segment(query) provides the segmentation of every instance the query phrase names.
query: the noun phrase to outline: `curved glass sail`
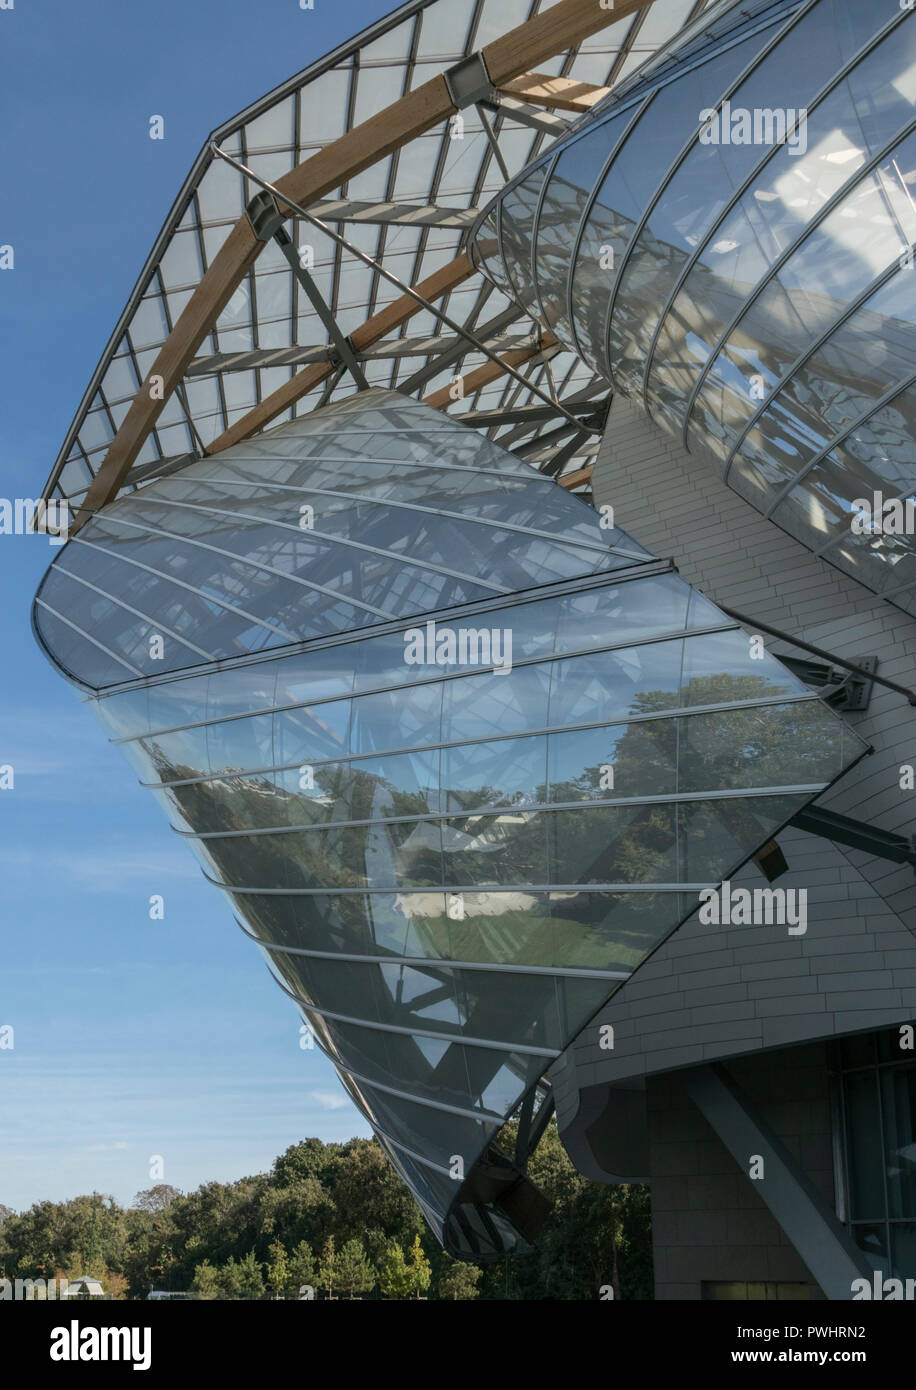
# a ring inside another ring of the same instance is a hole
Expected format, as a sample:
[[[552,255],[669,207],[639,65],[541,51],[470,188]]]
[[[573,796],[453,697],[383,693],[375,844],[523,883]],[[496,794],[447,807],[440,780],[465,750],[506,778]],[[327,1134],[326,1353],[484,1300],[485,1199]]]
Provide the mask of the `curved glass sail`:
[[[910,407],[916,376],[916,26],[910,6],[877,7],[852,0],[769,0],[713,7],[706,18],[578,122],[564,142],[524,170],[485,211],[472,243],[481,269],[502,285],[510,267],[517,301],[529,311],[536,302],[555,335],[712,465],[746,500],[831,563],[910,612],[916,612],[916,439]],[[498,228],[506,267],[495,271],[493,228]],[[540,198],[520,196],[543,183]]]
[[[696,907],[698,892],[723,880],[860,755],[864,747],[831,710],[692,587],[565,490],[466,427],[392,392],[368,391],[183,469],[109,505],[60,549],[35,599],[34,626],[51,659],[81,688],[268,961],[440,1237],[453,1253],[479,1259],[530,1248],[545,1204],[496,1135],[557,1057],[641,962]]]

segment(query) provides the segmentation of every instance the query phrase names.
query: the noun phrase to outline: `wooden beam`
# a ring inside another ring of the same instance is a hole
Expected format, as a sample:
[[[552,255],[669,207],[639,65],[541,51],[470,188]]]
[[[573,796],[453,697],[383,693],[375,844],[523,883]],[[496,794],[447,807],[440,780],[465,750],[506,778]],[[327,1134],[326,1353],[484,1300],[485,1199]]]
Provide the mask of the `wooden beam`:
[[[70,533],[78,531],[92,513],[114,498],[161,412],[210,329],[263,248],[243,214],[206,271],[154,361],[74,519]],[[276,187],[306,207],[455,112],[443,77],[437,76],[336,140],[276,181]],[[330,368],[317,365],[309,370],[315,379],[304,387],[303,394],[330,374]]]
[[[75,532],[116,494],[170,396],[229,299],[257,258],[262,246],[256,239],[246,215],[242,215],[210,265],[169,334],[118,431],[74,519],[70,532]],[[276,181],[277,188],[302,206],[309,206],[405,144],[456,113],[443,76],[436,76],[335,140]],[[616,21],[647,6],[653,0],[616,0],[614,10],[604,10],[596,0],[561,0],[549,10],[519,26],[484,47],[482,53],[491,81],[498,88]]]
[[[592,478],[593,464],[569,474],[557,480],[560,486],[567,489],[571,489],[589,481]]]
[[[331,363],[317,363],[302,370],[272,393],[207,446],[206,455],[216,454],[251,436],[332,375],[335,368]],[[383,338],[422,310],[422,306],[406,293],[391,302],[350,335],[350,343],[358,354]],[[423,298],[433,301],[443,297],[459,284],[474,274],[474,266],[463,254],[414,287]]]
[[[71,535],[79,530],[86,520],[115,496],[163,409],[207,333],[256,259],[261,248],[246,216],[237,222],[195,289],[188,303],[159,352],[120,426],[71,526]]]
[[[588,111],[609,93],[610,88],[598,86],[564,77],[556,77],[541,73],[530,72],[504,83],[499,90],[506,95],[534,105],[549,107],[580,113]]]
[[[514,349],[502,355],[498,361],[490,361],[465,376],[459,378],[462,383],[462,399],[471,396],[483,387],[505,374],[508,367],[517,367],[540,355],[543,351],[556,345],[557,340],[550,333],[545,333],[540,343],[524,349]],[[423,398],[424,403],[436,409],[443,410],[456,403],[456,398],[452,394],[453,384],[437,390]]]

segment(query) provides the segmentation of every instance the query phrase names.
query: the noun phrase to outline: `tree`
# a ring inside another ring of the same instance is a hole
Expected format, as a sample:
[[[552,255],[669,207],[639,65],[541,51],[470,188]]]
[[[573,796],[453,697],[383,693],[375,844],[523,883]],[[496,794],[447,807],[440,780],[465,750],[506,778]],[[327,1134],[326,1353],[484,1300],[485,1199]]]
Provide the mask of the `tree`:
[[[439,1295],[441,1299],[464,1300],[474,1299],[478,1297],[477,1285],[483,1272],[481,1268],[462,1261],[452,1260],[439,1280]]]
[[[234,1258],[230,1257],[228,1261],[216,1271],[216,1278],[218,1287],[223,1298],[230,1299],[237,1299],[242,1297],[242,1276],[240,1268]]]
[[[414,1297],[418,1298],[425,1295],[431,1281],[431,1267],[422,1247],[419,1234],[415,1234],[412,1245],[406,1256],[406,1264],[410,1279],[411,1291]]]
[[[261,1267],[257,1260],[253,1251],[249,1251],[238,1263],[240,1282],[240,1296],[245,1299],[258,1299],[264,1295],[264,1282]]]
[[[6,1219],[15,1215],[16,1214],[12,1208],[0,1202],[0,1227]]]
[[[337,1256],[334,1235],[328,1237],[323,1250],[318,1270],[316,1283],[320,1289],[325,1290],[328,1298],[333,1298],[333,1288],[337,1272]]]
[[[388,1299],[404,1299],[409,1297],[413,1287],[413,1278],[406,1262],[403,1249],[397,1241],[390,1241],[379,1271],[379,1283],[383,1296]]]
[[[289,1271],[291,1284],[296,1288],[298,1297],[303,1297],[305,1290],[309,1287],[314,1287],[316,1278],[315,1262],[312,1247],[304,1240],[299,1242],[289,1257]]]
[[[290,1282],[290,1268],[287,1253],[282,1243],[278,1241],[271,1244],[269,1248],[270,1258],[267,1271],[267,1283],[273,1290],[276,1297],[283,1296]]]
[[[180,1190],[168,1184],[163,1183],[137,1193],[133,1200],[132,1207],[137,1210],[155,1214],[165,1211],[175,1199],[182,1195]]]
[[[211,1300],[219,1298],[222,1292],[217,1270],[208,1262],[206,1261],[196,1267],[191,1289],[200,1299]]]
[[[360,1241],[352,1239],[343,1244],[336,1262],[336,1277],[339,1290],[351,1299],[355,1296],[370,1291],[376,1282],[374,1272]]]

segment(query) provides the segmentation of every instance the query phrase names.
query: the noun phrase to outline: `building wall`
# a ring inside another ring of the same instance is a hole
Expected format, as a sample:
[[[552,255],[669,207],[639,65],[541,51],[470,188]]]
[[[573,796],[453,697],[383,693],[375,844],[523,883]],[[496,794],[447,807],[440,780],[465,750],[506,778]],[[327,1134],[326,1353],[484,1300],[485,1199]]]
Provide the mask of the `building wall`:
[[[581,1089],[687,1066],[910,1021],[916,1013],[916,877],[912,870],[791,828],[777,836],[790,867],[774,886],[807,889],[809,926],[804,936],[789,936],[784,926],[710,927],[693,915],[659,947],[588,1025],[552,1069],[560,1131],[575,1124]],[[880,674],[916,687],[916,622],[819,559],[738,497],[705,465],[648,420],[641,409],[616,399],[593,476],[594,505],[613,504],[616,522],[658,555],[673,556],[682,574],[708,597],[847,657],[878,656]],[[916,794],[899,788],[899,767],[916,759],[916,712],[901,695],[875,685],[868,712],[843,716],[875,750],[818,801],[829,809],[908,836],[915,830]],[[732,877],[735,886],[764,887],[767,882],[751,863]],[[601,1047],[601,1026],[614,1025],[614,1050]],[[777,655],[793,654],[792,646],[767,638],[767,648]]]
[[[808,1285],[808,1298],[823,1299],[824,1295],[756,1191],[754,1182],[743,1172],[687,1096],[675,1073],[650,1079],[647,1088],[654,1261],[657,1299],[700,1300],[704,1281]],[[785,1050],[772,1056],[738,1059],[728,1065],[729,1071],[831,1206],[834,1199],[830,1092],[825,1045],[817,1044]]]

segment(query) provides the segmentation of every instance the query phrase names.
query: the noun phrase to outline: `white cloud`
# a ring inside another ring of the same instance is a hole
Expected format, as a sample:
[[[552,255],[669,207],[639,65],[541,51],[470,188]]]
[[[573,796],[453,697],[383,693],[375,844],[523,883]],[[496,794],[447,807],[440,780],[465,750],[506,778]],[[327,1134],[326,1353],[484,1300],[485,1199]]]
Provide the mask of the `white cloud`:
[[[339,1092],[316,1091],[310,1091],[307,1096],[323,1109],[332,1111],[346,1107],[349,1103],[348,1098]]]

